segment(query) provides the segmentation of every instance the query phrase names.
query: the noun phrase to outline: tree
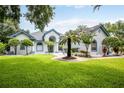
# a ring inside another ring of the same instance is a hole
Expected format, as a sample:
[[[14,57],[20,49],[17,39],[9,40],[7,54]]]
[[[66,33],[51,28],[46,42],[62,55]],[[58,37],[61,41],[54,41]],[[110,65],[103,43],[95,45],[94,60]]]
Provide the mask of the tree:
[[[74,43],[75,44],[80,42],[79,36],[78,36],[76,31],[74,31],[70,30],[70,31],[65,33],[65,35],[61,37],[60,41],[60,45],[61,43],[62,45],[67,43],[67,56],[68,58],[71,57],[71,44]]]
[[[118,38],[114,37],[113,40],[114,40],[111,47],[113,48],[113,50],[116,54],[117,55],[118,55],[120,46],[121,44],[120,40]]]
[[[114,52],[118,55],[119,51],[119,48],[121,44],[120,40],[116,37],[108,37],[103,40],[103,44],[106,45],[107,49],[108,47],[108,51],[111,47],[112,48]]]
[[[3,54],[5,49],[5,44],[4,44],[0,42],[0,54]]]
[[[113,24],[109,22],[104,24],[103,24],[105,28],[106,28],[109,33],[115,33],[113,32],[118,31],[118,26],[117,25],[113,23]]]
[[[116,23],[111,23],[109,22],[104,24],[104,25],[108,32],[115,36],[117,36],[119,39],[120,36],[122,36],[120,37],[124,36],[124,21],[118,20],[120,21],[114,22]],[[124,38],[124,37],[123,37],[123,38]]]
[[[123,54],[124,54],[124,40],[122,38],[120,41],[120,53]]]
[[[20,43],[18,39],[14,38],[12,39],[10,39],[8,43],[10,47],[11,46],[15,48],[13,49],[16,51],[14,51],[16,56],[17,52],[17,47],[19,44]]]
[[[33,42],[32,41],[28,39],[25,39],[20,43],[26,47],[26,55],[28,55],[28,48],[29,46],[33,46]]]
[[[53,11],[54,9],[55,8],[49,5],[27,5],[28,12],[25,14],[25,16],[27,19],[28,20],[32,23],[34,23],[36,28],[37,30],[37,28],[41,30],[42,31],[47,24],[48,26],[48,24],[51,20],[52,19],[53,19],[54,12]]]
[[[46,46],[47,44],[48,50],[49,53],[53,51],[50,49],[53,48],[54,42],[52,41],[45,41]]]
[[[53,17],[54,13],[54,7],[53,7],[49,5],[29,5],[25,6],[27,7],[27,12],[24,14],[21,14],[20,8],[22,7],[18,5],[1,5],[0,8],[0,23],[6,23],[7,20],[10,20],[14,25],[16,29],[19,29],[20,17],[23,15],[25,15],[23,16],[27,18],[26,19],[35,25],[36,29],[40,29],[42,31],[46,25],[50,22]],[[3,30],[2,28],[1,30]]]
[[[99,10],[102,5],[97,5],[93,6],[93,11],[98,10]]]
[[[20,10],[20,6],[18,5],[0,5],[0,38],[1,42],[6,43],[7,43],[9,39],[8,36],[12,34],[16,31],[18,30],[16,29],[19,29],[20,16],[21,16]]]
[[[13,34],[17,31],[17,30],[12,22],[11,23],[5,22],[7,23],[0,23],[0,30],[1,28],[0,35],[0,41],[4,43],[7,43],[10,38],[8,37]]]
[[[81,37],[80,37],[82,41],[85,45],[86,49],[86,57],[87,57],[91,56],[88,54],[89,45],[92,43],[93,39],[93,36],[94,38],[95,34],[89,31],[88,32],[84,31],[83,31],[80,33]]]
[[[119,38],[124,39],[124,21],[120,20],[114,23],[110,23],[110,22],[104,24],[104,25],[109,32],[111,33],[111,31],[113,35]],[[93,8],[94,11],[98,9],[99,10],[102,5],[95,5]]]
[[[115,32],[115,36],[119,38],[119,39],[123,39],[124,41],[124,30],[119,30]]]
[[[79,32],[84,30],[87,29],[87,25],[79,25],[76,29],[76,31],[80,31]]]
[[[20,6],[18,5],[0,5],[0,23],[3,23],[7,20],[12,20],[10,21],[14,22],[15,26],[17,26],[20,20],[21,13],[20,12]]]

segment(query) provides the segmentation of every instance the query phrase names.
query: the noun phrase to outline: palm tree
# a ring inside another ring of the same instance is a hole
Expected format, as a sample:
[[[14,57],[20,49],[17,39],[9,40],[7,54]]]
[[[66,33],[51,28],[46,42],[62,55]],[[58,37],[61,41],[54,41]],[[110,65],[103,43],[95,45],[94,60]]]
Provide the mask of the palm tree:
[[[76,30],[79,37],[77,37],[81,39],[79,40],[83,43],[84,43],[86,50],[86,54],[85,52],[86,55],[84,56],[89,57],[90,55],[88,53],[89,45],[92,43],[93,39],[93,38],[95,35],[96,34],[88,30],[88,27],[85,25],[81,25],[79,26],[78,26]]]
[[[71,58],[71,46],[72,42],[75,44],[80,42],[78,41],[80,41],[76,31],[74,31],[70,30],[70,31],[65,33],[65,35],[61,37],[60,42],[61,46],[62,45],[67,43],[67,58]]]
[[[93,11],[98,10],[99,10],[102,5],[96,5],[93,7]]]
[[[85,44],[86,50],[86,57],[87,57],[91,56],[88,54],[89,45],[92,43],[93,39],[93,38],[95,35],[96,34],[89,31],[85,32],[87,31],[82,31],[80,34],[80,38],[83,43]]]

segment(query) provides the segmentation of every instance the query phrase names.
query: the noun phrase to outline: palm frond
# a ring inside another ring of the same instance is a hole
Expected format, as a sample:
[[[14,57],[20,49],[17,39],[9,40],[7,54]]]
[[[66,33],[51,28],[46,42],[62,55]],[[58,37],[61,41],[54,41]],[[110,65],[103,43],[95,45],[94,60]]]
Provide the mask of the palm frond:
[[[98,11],[102,5],[95,5],[93,8],[94,13],[97,9]]]

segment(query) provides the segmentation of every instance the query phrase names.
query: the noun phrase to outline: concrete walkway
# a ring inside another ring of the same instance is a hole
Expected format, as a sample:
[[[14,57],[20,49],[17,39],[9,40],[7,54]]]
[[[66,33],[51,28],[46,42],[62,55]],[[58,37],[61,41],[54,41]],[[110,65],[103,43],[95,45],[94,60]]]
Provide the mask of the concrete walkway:
[[[92,58],[81,57],[73,56],[77,58],[75,59],[70,59],[72,60],[64,59],[62,58],[66,56],[67,55],[59,54],[57,56],[56,54],[54,58],[51,59],[56,60],[57,60],[69,62],[84,62],[88,60],[99,59],[103,59],[116,58],[124,58],[124,55],[120,56],[116,56],[108,57],[97,56],[93,56]]]

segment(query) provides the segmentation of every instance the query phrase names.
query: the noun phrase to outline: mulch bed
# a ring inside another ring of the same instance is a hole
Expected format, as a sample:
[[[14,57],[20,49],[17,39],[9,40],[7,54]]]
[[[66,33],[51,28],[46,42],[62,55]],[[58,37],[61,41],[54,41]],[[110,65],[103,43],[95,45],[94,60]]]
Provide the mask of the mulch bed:
[[[66,59],[69,60],[74,59],[78,59],[75,57],[71,57],[73,56],[69,57],[65,56],[67,57],[62,57],[62,59]]]

